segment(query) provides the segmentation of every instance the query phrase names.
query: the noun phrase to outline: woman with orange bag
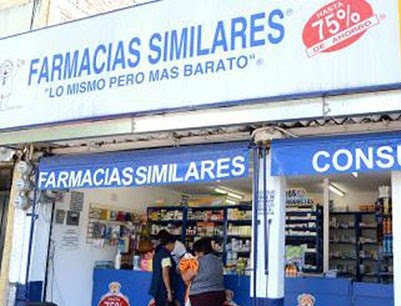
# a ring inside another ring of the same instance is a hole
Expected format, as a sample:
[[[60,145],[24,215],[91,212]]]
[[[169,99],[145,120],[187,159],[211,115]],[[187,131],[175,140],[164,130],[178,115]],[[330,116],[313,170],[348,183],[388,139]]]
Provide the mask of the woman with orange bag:
[[[183,279],[188,285],[190,305],[193,306],[220,306],[224,305],[226,297],[223,282],[223,265],[220,259],[213,254],[213,249],[211,244],[211,240],[207,238],[203,238],[194,243],[194,251],[197,259],[185,257],[180,263],[180,268]]]

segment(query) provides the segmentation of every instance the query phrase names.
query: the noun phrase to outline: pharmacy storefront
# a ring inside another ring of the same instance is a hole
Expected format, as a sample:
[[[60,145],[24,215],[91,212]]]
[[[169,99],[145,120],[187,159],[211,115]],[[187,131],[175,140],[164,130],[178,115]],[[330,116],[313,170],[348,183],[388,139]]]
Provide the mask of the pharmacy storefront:
[[[327,305],[336,299],[336,304],[369,306],[371,301],[384,306],[393,303],[393,284],[400,287],[396,267],[401,234],[397,236],[398,208],[399,133],[332,136],[326,138],[274,139],[277,135],[262,135],[255,143],[250,135],[246,141],[214,141],[206,137],[206,144],[179,146],[172,140],[165,148],[123,149],[95,154],[53,154],[51,149],[38,161],[27,161],[37,166],[28,175],[36,175],[35,189],[45,194],[21,201],[30,191],[20,188],[20,206],[33,218],[27,246],[26,272],[11,267],[12,283],[20,283],[25,290],[18,294],[18,301],[50,301],[62,305],[109,305],[112,301],[124,305],[147,305],[151,298],[147,293],[153,253],[159,230],[166,229],[191,250],[194,242],[201,237],[211,237],[215,252],[224,264],[225,281],[228,303],[243,305]],[[241,0],[195,1],[164,0],[137,6],[0,40],[0,136],[24,128],[28,133],[45,128],[76,127],[89,122],[111,122],[115,119],[160,118],[173,114],[189,113],[180,126],[180,130],[189,130],[202,111],[220,110],[215,117],[206,115],[196,128],[262,126],[285,120],[297,121],[327,116],[326,99],[335,95],[347,116],[356,112],[346,94],[400,89],[401,79],[399,1],[360,0],[310,1],[281,0],[269,3],[259,0],[244,4]],[[379,96],[361,114],[383,112]],[[271,109],[274,117],[251,116],[257,107]],[[147,128],[155,134],[165,128],[161,121]],[[399,101],[392,102],[393,111],[400,111]],[[131,131],[112,136],[137,133],[134,125]],[[182,301],[183,286],[176,291]],[[314,99],[321,100],[320,107],[314,107]],[[107,136],[103,130],[99,142]]]
[[[365,134],[273,141],[271,148],[272,169],[271,174],[278,177],[286,176],[288,181],[293,177],[302,177],[304,182],[311,181],[318,177],[323,181],[330,201],[327,216],[328,223],[323,224],[324,230],[328,234],[323,236],[327,250],[324,254],[328,269],[326,276],[343,278],[345,287],[341,290],[343,297],[336,302],[348,305],[394,305],[394,290],[392,284],[398,282],[399,235],[396,225],[399,221],[399,194],[401,161],[400,156],[400,132],[392,133],[371,133]],[[314,288],[310,287],[307,292],[316,298],[316,302],[333,303],[333,298],[327,289],[320,286]],[[298,224],[292,228],[290,223],[300,221],[297,217],[287,215],[287,224],[294,235],[303,233]],[[340,298],[338,293],[336,298]]]

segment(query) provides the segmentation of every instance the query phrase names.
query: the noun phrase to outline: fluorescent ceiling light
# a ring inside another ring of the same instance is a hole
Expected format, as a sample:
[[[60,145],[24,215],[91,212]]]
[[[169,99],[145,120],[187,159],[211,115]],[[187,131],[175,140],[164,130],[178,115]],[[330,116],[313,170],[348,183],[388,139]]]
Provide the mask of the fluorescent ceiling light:
[[[226,199],[226,203],[232,205],[236,205],[237,203],[237,202],[231,199]]]
[[[335,193],[341,197],[344,197],[345,196],[345,192],[340,189],[337,187],[331,184],[329,186],[329,190]]]
[[[241,195],[232,191],[227,190],[220,187],[218,187],[214,189],[214,191],[221,194],[225,194],[232,198],[238,199],[239,200],[243,199],[243,195]]]

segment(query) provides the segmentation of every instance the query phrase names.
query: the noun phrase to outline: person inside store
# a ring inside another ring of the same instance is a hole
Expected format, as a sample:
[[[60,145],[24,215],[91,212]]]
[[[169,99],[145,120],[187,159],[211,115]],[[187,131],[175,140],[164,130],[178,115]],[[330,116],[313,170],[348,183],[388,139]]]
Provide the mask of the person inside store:
[[[185,283],[189,284],[189,299],[192,306],[220,306],[224,305],[226,297],[224,286],[223,265],[222,261],[214,253],[211,241],[209,238],[202,238],[194,243],[193,249],[198,262],[198,269],[182,273],[182,277]]]
[[[156,248],[156,252],[153,261],[153,269],[150,289],[149,293],[154,299],[154,306],[170,306],[175,305],[174,290],[173,291],[174,286],[173,281],[174,277],[173,274],[176,273],[176,264],[171,254],[175,247],[176,240],[174,236],[168,234],[161,239],[160,245]]]
[[[185,245],[180,241],[178,240],[176,240],[175,244],[174,249],[171,254],[176,264],[177,265],[178,265],[180,260],[187,252]],[[171,234],[166,230],[165,231],[164,229],[159,231],[157,236],[159,241],[159,242],[167,236]]]

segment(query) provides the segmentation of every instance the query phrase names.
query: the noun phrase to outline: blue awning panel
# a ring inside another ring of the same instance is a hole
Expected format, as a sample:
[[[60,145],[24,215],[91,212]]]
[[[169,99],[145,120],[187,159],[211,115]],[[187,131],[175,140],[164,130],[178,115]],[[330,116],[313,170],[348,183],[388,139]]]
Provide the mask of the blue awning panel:
[[[39,167],[39,189],[96,188],[148,186],[171,184],[179,184],[216,181],[245,177],[249,175],[249,142],[230,143],[207,145],[198,145],[174,148],[140,150],[75,156],[56,156],[41,159]]]
[[[272,141],[271,149],[272,159],[272,175],[278,176],[297,175],[319,174],[323,175],[339,173],[365,172],[382,171],[401,170],[401,132],[393,132],[391,133],[376,133],[329,137],[319,137],[307,139],[291,139],[276,140]]]

